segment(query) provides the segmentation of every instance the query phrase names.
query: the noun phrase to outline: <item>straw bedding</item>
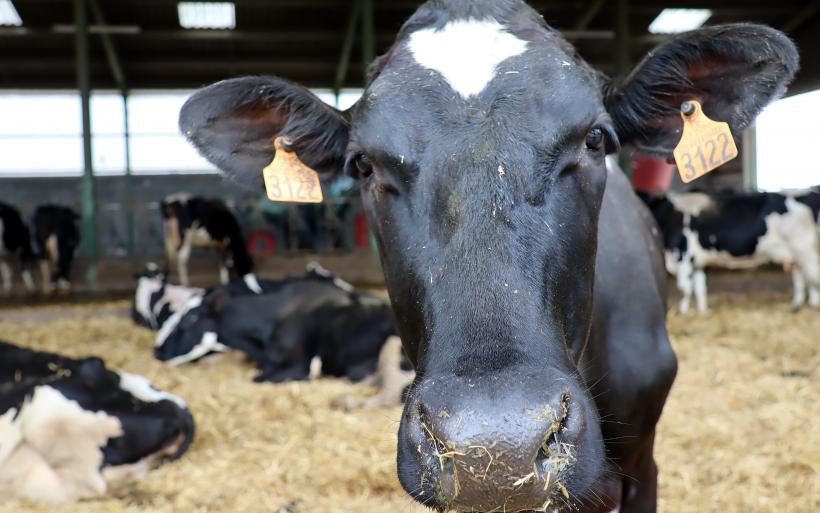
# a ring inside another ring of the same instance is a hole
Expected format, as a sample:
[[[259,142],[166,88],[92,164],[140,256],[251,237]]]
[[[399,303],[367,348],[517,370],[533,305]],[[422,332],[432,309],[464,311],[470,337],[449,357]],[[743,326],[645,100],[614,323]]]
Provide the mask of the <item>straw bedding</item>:
[[[78,356],[97,353],[115,367],[145,375],[158,386],[187,398],[198,424],[198,439],[182,460],[162,467],[138,481],[110,491],[109,497],[60,507],[69,513],[166,512],[284,513],[321,512],[344,513],[421,512],[402,492],[395,476],[395,443],[400,409],[343,412],[331,409],[331,402],[340,395],[368,393],[343,382],[330,380],[277,386],[252,384],[253,367],[233,357],[170,371],[151,359],[152,333],[134,327],[124,315],[126,302],[63,308],[64,316],[54,316],[54,308],[0,310],[0,338],[28,346]],[[752,296],[713,296],[713,312],[701,318],[670,316],[670,329],[680,360],[680,372],[659,429],[656,454],[661,472],[660,512],[820,512],[820,351],[820,313],[806,311],[791,315],[784,296],[761,294]],[[51,512],[51,508],[2,499],[0,513]]]

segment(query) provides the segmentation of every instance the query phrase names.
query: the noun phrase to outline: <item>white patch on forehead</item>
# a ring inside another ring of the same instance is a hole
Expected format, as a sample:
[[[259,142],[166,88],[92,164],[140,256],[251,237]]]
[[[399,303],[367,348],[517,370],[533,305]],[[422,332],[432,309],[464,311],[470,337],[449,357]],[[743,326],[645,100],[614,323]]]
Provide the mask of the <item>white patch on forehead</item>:
[[[129,393],[138,399],[144,402],[158,402],[164,400],[168,400],[176,404],[181,408],[187,408],[185,401],[181,398],[175,395],[155,389],[145,377],[124,372],[119,372],[120,382],[120,388]]]
[[[485,89],[494,77],[498,65],[510,58],[521,54],[526,50],[527,42],[507,32],[501,24],[494,20],[459,20],[450,22],[440,30],[430,28],[417,31],[410,35],[408,46],[416,61],[423,66],[441,73],[454,90],[466,98],[478,94]]]

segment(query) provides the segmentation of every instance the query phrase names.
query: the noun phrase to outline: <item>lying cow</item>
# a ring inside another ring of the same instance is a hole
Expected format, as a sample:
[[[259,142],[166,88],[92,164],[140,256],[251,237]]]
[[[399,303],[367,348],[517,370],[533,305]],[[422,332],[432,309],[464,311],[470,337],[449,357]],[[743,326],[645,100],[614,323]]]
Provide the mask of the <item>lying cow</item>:
[[[156,264],[148,263],[144,271],[135,275],[137,282],[131,313],[132,319],[137,325],[154,330],[168,330],[178,322],[182,313],[176,314],[185,308],[191,300],[199,301],[207,293],[220,291],[232,296],[259,294],[275,290],[279,283],[272,280],[260,280],[253,274],[246,274],[242,280],[219,286],[207,291],[203,289],[172,284],[168,283],[166,272],[162,272]]]
[[[409,387],[414,380],[415,374],[409,364],[403,352],[400,339],[395,336],[390,336],[380,350],[378,364],[375,373],[362,381],[362,385],[376,387],[377,393],[361,401],[353,395],[345,395],[337,398],[332,402],[335,408],[349,410],[358,408],[367,409],[387,408],[403,404]]]
[[[23,221],[19,211],[10,205],[0,202],[0,279],[2,279],[2,289],[5,294],[10,294],[12,287],[12,271],[10,263],[15,259],[19,262],[23,283],[28,291],[35,290],[31,272],[31,268],[34,258],[31,246],[29,229]]]
[[[144,377],[109,370],[99,358],[72,359],[49,353],[35,351],[0,342],[0,489],[7,494],[36,501],[55,503],[101,495],[113,483],[140,476],[165,459],[177,459],[190,447],[194,434],[193,419],[183,400],[174,395],[155,390]]]
[[[55,205],[44,205],[37,208],[33,214],[32,221],[33,238],[36,258],[40,261],[43,289],[46,294],[53,292],[55,288],[62,292],[69,292],[71,287],[70,280],[71,268],[75,252],[80,240],[80,234],[77,224],[78,214],[69,208]]]
[[[663,255],[651,215],[636,197],[625,177],[604,159],[622,143],[669,159],[682,134],[681,103],[698,99],[708,117],[727,122],[736,137],[768,102],[782,93],[798,67],[798,53],[789,39],[774,29],[747,24],[708,27],[671,37],[647,56],[620,82],[611,82],[583,61],[572,46],[521,0],[436,0],[427,2],[403,25],[392,48],[373,65],[361,100],[345,112],[326,105],[305,88],[276,77],[250,77],[220,82],[196,92],[180,110],[180,130],[211,162],[236,179],[262,187],[262,170],[274,159],[276,139],[308,166],[325,176],[344,170],[359,180],[363,204],[375,236],[402,343],[418,374],[409,392],[398,434],[398,476],[405,489],[418,501],[434,509],[478,512],[547,510],[655,512],[658,474],[653,455],[655,427],[676,373],[676,359],[667,337]]]
[[[195,361],[212,353],[239,350],[256,362],[260,372],[255,381],[280,381],[306,379],[311,375],[311,363],[317,356],[321,364],[321,375],[345,377],[358,381],[374,373],[377,366],[379,352],[386,339],[395,333],[390,305],[383,299],[353,291],[348,283],[311,271],[305,278],[289,278],[275,282],[261,281],[266,291],[262,294],[233,294],[228,290],[219,287],[202,296],[193,297],[161,327],[156,340],[155,357],[173,365]]]
[[[247,250],[241,229],[234,215],[221,200],[180,194],[175,194],[165,198],[160,205],[163,221],[166,256],[168,263],[176,262],[180,283],[184,286],[189,286],[188,265],[192,249],[196,247],[213,247],[220,253],[221,260],[220,271],[220,283],[227,284],[230,280],[230,269],[241,278],[253,272],[253,262]]]
[[[820,286],[820,248],[816,223],[810,208],[793,198],[774,193],[731,193],[707,194],[699,193],[671,193],[666,196],[644,197],[663,234],[668,271],[677,277],[677,283],[682,296],[678,307],[681,313],[688,312],[693,291],[699,313],[708,309],[705,268],[709,266],[737,269],[746,269],[769,263],[774,263],[793,268],[794,272],[804,276],[813,288]],[[796,286],[793,307],[798,310],[803,303],[799,300]]]
[[[182,306],[193,297],[205,294],[203,289],[182,286],[167,283],[167,277],[165,273],[161,272],[156,264],[149,263],[144,271],[136,275],[137,283],[134,301],[132,307],[132,318],[136,324],[149,329],[158,330]]]

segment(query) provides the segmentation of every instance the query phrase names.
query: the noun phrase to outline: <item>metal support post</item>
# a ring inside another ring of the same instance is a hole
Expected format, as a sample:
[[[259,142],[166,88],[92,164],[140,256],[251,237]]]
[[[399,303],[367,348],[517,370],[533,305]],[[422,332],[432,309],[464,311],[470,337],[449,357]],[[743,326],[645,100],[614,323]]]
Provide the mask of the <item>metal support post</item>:
[[[756,132],[756,127],[752,125],[743,132],[742,139],[742,149],[743,153],[742,158],[743,189],[749,191],[755,191],[758,189],[757,170]]]
[[[86,272],[86,281],[90,284],[95,284],[97,280],[97,259],[98,255],[97,236],[97,212],[92,147],[92,135],[90,109],[90,86],[88,32],[88,22],[86,14],[85,0],[74,0],[74,17],[76,26],[75,43],[77,85],[80,94],[81,104],[83,151],[84,171],[82,181],[82,243],[85,257],[88,261],[88,266]]]
[[[370,65],[375,60],[374,15],[374,5],[373,0],[361,0],[362,4],[362,51],[364,83],[367,81],[367,72]]]
[[[631,65],[630,1],[628,0],[617,0],[616,9],[616,42],[615,40],[617,72],[622,79],[628,75]],[[632,174],[631,156],[627,151],[621,150],[619,157],[619,163],[622,170],[631,180]]]
[[[345,79],[347,75],[355,36],[355,32],[360,16],[362,4],[362,0],[353,0],[340,56],[337,68],[334,85],[334,92],[338,101],[338,97],[344,85]]]

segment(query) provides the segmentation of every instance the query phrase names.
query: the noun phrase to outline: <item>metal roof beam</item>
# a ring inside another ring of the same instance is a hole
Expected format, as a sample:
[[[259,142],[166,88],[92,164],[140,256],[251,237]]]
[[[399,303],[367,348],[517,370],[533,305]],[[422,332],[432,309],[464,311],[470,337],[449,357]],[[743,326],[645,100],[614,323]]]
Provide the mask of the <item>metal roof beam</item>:
[[[127,95],[128,88],[125,74],[110,34],[106,32],[101,32],[100,35],[103,48],[107,61],[113,77],[118,87],[123,95]],[[102,26],[106,26],[105,18],[97,0],[87,0],[88,6],[97,23]]]
[[[356,27],[359,19],[362,5],[362,0],[354,0],[350,12],[338,65],[337,68],[334,83],[334,90],[337,95],[344,85],[344,82],[347,75],[350,62]]]
[[[590,0],[581,16],[575,26],[576,31],[586,30],[590,23],[598,13],[603,6],[606,0]]]
[[[804,24],[809,21],[819,13],[820,13],[820,0],[816,0],[806,5],[791,18],[784,23],[780,28],[785,32],[793,34]]]

